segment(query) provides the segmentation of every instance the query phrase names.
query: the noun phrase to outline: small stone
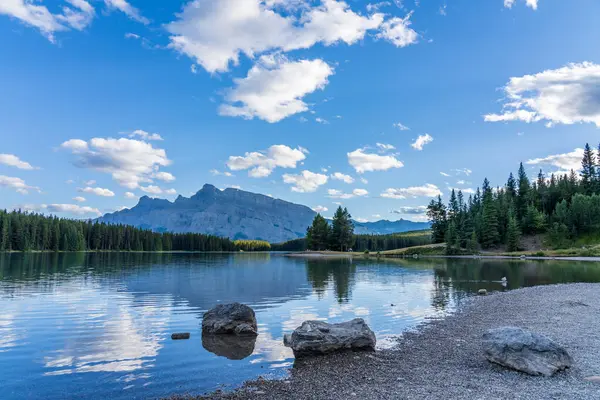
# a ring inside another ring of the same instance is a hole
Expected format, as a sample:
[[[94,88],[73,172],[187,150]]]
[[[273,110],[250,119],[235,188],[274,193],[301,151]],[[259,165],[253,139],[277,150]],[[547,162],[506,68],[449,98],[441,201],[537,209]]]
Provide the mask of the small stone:
[[[478,292],[479,295],[487,295],[487,290],[485,289],[479,289]]]
[[[171,339],[174,340],[180,340],[189,339],[190,337],[190,333],[174,333],[171,335]]]
[[[589,376],[584,378],[585,380],[594,383],[599,383],[600,385],[600,376]]]

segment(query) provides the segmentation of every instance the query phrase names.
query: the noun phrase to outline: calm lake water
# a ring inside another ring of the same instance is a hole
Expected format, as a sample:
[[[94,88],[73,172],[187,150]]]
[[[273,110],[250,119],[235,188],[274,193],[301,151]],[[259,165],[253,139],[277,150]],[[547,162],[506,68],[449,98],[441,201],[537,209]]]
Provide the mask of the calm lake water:
[[[0,255],[0,386],[2,399],[45,399],[84,398],[88,399],[157,398],[176,393],[200,394],[219,388],[229,389],[258,376],[282,377],[293,364],[293,353],[283,346],[282,338],[309,318],[336,322],[362,316],[376,333],[379,347],[392,346],[394,337],[430,318],[441,318],[479,289],[506,290],[526,286],[566,282],[600,282],[600,265],[596,263],[458,260],[304,260],[272,254],[206,255],[192,254],[10,254]],[[201,320],[204,312],[219,302],[244,302],[256,310],[260,333],[256,341],[232,342],[201,339]],[[171,341],[172,332],[191,332],[191,340]],[[509,280],[505,288],[500,281],[504,276]]]

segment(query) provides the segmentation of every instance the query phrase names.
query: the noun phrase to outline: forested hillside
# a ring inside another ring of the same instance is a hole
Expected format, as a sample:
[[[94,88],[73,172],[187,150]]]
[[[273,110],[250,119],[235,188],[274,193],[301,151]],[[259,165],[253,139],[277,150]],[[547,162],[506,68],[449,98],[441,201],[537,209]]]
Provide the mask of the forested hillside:
[[[157,233],[124,225],[113,225],[90,221],[73,220],[16,211],[10,212],[0,211],[0,251],[79,251],[92,250],[115,251],[235,251],[236,247],[230,239],[200,234],[187,234]]]
[[[464,249],[475,251],[480,248],[487,249],[502,245],[509,251],[516,251],[520,249],[522,235],[545,234],[546,245],[555,248],[563,248],[571,246],[580,236],[597,232],[600,226],[600,148],[597,155],[587,143],[582,161],[582,168],[579,175],[572,170],[567,174],[546,176],[541,169],[536,180],[530,181],[521,162],[516,179],[511,172],[504,186],[493,188],[486,177],[481,188],[466,199],[461,191],[452,191],[447,205],[443,203],[440,196],[429,204],[427,214],[432,223],[432,236],[435,243],[447,242],[447,252],[454,255]]]

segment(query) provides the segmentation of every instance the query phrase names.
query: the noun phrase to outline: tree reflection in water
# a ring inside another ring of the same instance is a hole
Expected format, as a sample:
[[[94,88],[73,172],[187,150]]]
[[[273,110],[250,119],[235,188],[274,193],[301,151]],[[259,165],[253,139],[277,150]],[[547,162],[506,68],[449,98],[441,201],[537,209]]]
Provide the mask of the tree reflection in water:
[[[334,260],[307,260],[306,264],[307,278],[311,283],[316,294],[321,299],[331,283],[333,283],[336,296],[339,304],[346,303],[350,300],[352,288],[355,282],[356,266],[351,259],[336,259]]]

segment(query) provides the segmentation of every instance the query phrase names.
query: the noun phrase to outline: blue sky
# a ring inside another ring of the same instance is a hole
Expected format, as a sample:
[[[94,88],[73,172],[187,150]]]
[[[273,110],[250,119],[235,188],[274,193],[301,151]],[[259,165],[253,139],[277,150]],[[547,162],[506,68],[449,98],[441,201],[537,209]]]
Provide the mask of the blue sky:
[[[578,167],[581,148],[587,142],[597,145],[600,122],[600,59],[598,50],[600,3],[596,1],[524,0],[410,0],[385,2],[322,0],[207,0],[187,1],[63,0],[49,1],[1,0],[0,13],[0,208],[18,207],[72,217],[88,217],[134,205],[142,194],[173,199],[179,194],[188,196],[209,182],[220,188],[237,187],[318,208],[328,217],[339,202],[348,207],[355,218],[368,220],[404,218],[423,221],[422,209],[437,192],[447,196],[450,188],[475,189],[486,178],[500,186],[522,160],[532,175]]]

